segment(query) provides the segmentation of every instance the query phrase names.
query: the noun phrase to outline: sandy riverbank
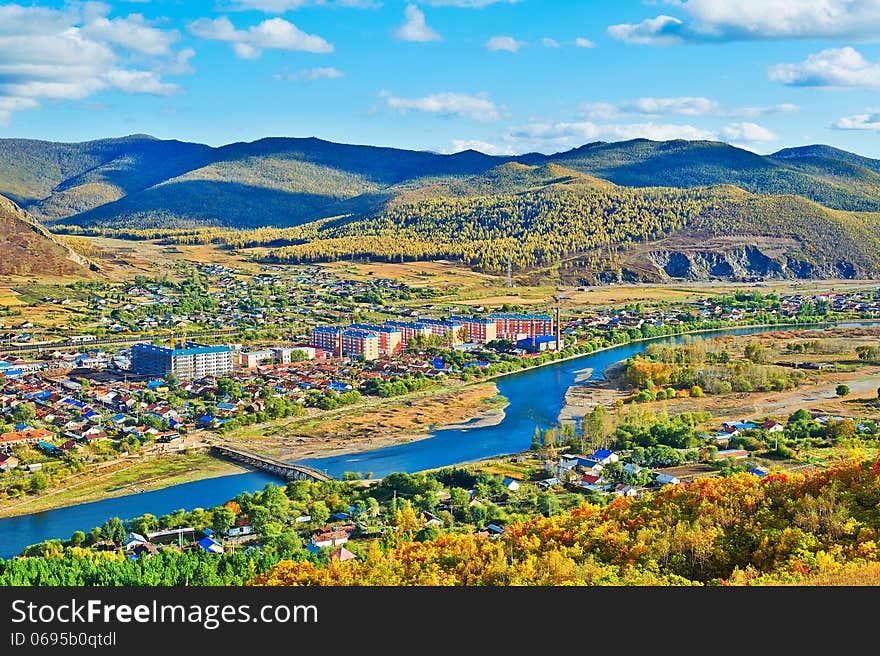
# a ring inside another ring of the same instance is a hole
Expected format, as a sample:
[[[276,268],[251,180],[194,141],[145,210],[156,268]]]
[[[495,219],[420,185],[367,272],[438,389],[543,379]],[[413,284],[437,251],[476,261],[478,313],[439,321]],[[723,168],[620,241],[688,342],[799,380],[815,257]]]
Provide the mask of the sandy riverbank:
[[[598,405],[603,405],[609,408],[613,408],[618,399],[623,399],[628,395],[625,391],[617,388],[615,381],[621,366],[621,362],[610,364],[602,373],[604,378],[592,378],[594,369],[588,368],[578,372],[574,380],[574,384],[569,387],[564,396],[564,404],[558,416],[559,424],[577,423]]]
[[[205,453],[179,454],[175,453],[133,462],[125,467],[104,474],[96,473],[72,480],[68,484],[48,491],[40,496],[5,500],[0,503],[0,518],[25,515],[117,497],[148,492],[193,481],[241,473],[249,470],[229,461],[219,459]]]
[[[494,382],[483,382],[442,390],[431,390],[360,407],[347,408],[313,417],[297,418],[260,426],[248,427],[230,435],[226,440],[248,449],[288,461],[337,456],[389,447],[428,438],[433,430],[450,428],[467,429],[495,425],[503,419],[507,401],[498,395],[498,389]]]

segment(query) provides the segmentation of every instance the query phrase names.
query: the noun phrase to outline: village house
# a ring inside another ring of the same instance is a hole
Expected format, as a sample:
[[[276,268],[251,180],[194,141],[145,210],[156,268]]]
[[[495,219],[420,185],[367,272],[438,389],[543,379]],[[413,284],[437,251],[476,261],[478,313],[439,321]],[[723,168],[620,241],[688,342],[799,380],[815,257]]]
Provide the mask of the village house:
[[[317,530],[312,536],[311,540],[311,544],[319,548],[332,547],[344,544],[349,540],[353,527],[340,527],[334,528],[327,526]]]

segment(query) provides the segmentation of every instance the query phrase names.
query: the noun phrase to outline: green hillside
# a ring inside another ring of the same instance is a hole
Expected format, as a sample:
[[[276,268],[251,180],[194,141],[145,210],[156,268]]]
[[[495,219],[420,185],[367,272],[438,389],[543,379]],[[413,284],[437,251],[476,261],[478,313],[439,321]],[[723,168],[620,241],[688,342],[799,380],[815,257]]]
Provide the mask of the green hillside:
[[[555,155],[529,154],[516,157],[495,157],[469,150],[449,156],[430,152],[333,143],[315,138],[268,138],[248,143],[235,143],[217,148],[135,135],[72,145],[23,140],[0,140],[0,190],[44,222],[70,225],[148,228],[292,226],[320,218],[345,214],[371,215],[388,203],[392,205],[434,195],[463,197],[517,193],[556,178],[559,183],[580,175],[622,186],[689,188],[728,184],[759,194],[793,194],[844,211],[880,211],[880,162],[825,146],[788,149],[767,157],[719,142],[674,140],[665,143],[640,139],[615,143],[597,142]]]
[[[109,225],[128,228],[215,226],[251,228],[267,225],[294,225],[330,215],[374,210],[389,197],[381,191],[403,181],[426,176],[456,176],[483,172],[499,163],[495,158],[471,151],[452,155],[374,147],[337,144],[313,138],[303,139],[275,138],[179,153],[175,142],[154,141],[155,147],[149,153],[165,151],[165,159],[160,166],[140,166],[133,153],[122,156],[59,185],[48,198],[36,204],[33,211],[45,220],[80,225]]]
[[[735,185],[753,193],[774,194],[796,194],[835,209],[858,211],[880,211],[880,176],[862,166],[843,167],[839,158],[825,158],[823,163],[815,159],[803,163],[800,158],[782,158],[766,157],[719,142],[677,140],[665,142],[638,139],[625,142],[589,144],[575,150],[552,156],[553,161],[567,167],[597,176],[625,186],[667,186],[683,188],[724,184]]]
[[[0,186],[40,221],[67,229],[150,231],[179,239],[199,240],[198,231],[211,227],[210,238],[231,244],[269,244],[277,261],[321,260],[357,256],[394,260],[449,257],[489,271],[503,271],[509,259],[520,270],[556,269],[563,275],[588,280],[732,277],[848,277],[877,275],[880,254],[876,213],[880,211],[880,161],[825,146],[806,146],[763,156],[720,142],[678,140],[662,142],[639,139],[615,143],[595,142],[560,154],[495,157],[469,150],[453,155],[327,142],[316,138],[269,138],[217,148],[136,135],[79,144],[0,139]],[[247,235],[224,234],[229,229],[256,231]]]
[[[782,149],[769,156],[774,159],[794,162],[800,159],[817,158],[825,160],[838,160],[866,168],[880,173],[880,160],[870,158],[836,148],[828,145],[815,144],[813,145]]]

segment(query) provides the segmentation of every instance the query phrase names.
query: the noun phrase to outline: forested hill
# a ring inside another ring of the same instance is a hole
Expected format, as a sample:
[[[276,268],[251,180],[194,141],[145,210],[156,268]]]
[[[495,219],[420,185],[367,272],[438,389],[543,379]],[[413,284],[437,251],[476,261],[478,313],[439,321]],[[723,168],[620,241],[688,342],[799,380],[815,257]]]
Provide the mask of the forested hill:
[[[667,187],[635,188],[622,187],[553,165],[532,168],[509,163],[489,174],[449,187],[433,182],[428,189],[412,189],[372,217],[322,220],[280,232],[261,234],[262,243],[288,243],[273,250],[268,258],[279,263],[364,258],[390,261],[452,259],[486,271],[503,272],[509,261],[518,272],[553,272],[572,282],[659,281],[669,278],[708,279],[874,277],[880,274],[880,214],[835,211],[796,195],[755,195],[733,186],[680,189]],[[248,244],[249,233],[212,234],[210,238],[233,246]],[[493,195],[469,195],[468,190],[482,191],[488,176],[507,191]],[[199,238],[182,236],[179,241]]]
[[[494,157],[470,150],[448,156],[429,152],[334,143],[314,138],[270,138],[218,147],[133,135],[127,137],[72,144],[13,139],[0,141],[0,192],[18,203],[36,218],[48,224],[145,228],[290,226],[337,215],[368,216],[409,197],[415,191],[427,197],[432,187],[465,195],[495,195],[509,192],[504,164],[516,163],[542,169],[555,165],[571,174],[584,174],[622,186],[688,188],[730,184],[758,194],[794,194],[842,211],[880,211],[880,161],[824,146],[807,146],[763,156],[719,142],[677,140],[660,142],[642,139],[613,143],[598,142],[552,156],[534,153],[515,157]],[[486,174],[479,189],[462,181]]]
[[[90,263],[65,243],[52,235],[42,226],[28,218],[13,202],[0,195],[0,275],[30,275],[37,274],[45,276],[82,275],[87,273],[91,267]]]
[[[588,504],[556,515],[508,525],[500,536],[447,533],[433,540],[419,541],[402,529],[386,540],[387,549],[373,548],[365,558],[326,564],[284,561],[255,579],[258,586],[409,585],[774,585],[785,583],[811,583],[833,574],[855,572],[848,582],[876,582],[877,536],[880,529],[880,463],[874,460],[842,463],[829,470],[803,474],[774,473],[764,478],[749,474],[699,479],[687,485],[667,486],[640,499],[618,498],[604,508]],[[859,572],[873,573],[873,579],[858,577]]]

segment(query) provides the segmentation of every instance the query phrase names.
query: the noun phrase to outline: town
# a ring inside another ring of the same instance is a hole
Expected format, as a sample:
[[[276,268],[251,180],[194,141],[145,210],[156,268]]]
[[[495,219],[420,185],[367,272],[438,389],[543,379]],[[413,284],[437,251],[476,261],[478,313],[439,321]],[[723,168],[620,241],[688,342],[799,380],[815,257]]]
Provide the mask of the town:
[[[65,298],[43,297],[32,304],[78,308],[78,327],[59,346],[58,327],[7,323],[5,328],[30,330],[29,341],[14,333],[0,367],[0,483],[7,499],[38,495],[75,473],[97,469],[108,471],[123,462],[177,452],[204,451],[242,427],[297,416],[319,417],[330,411],[425,390],[445,390],[642,338],[742,325],[793,324],[846,319],[867,320],[880,316],[880,304],[875,289],[784,295],[749,291],[691,301],[599,307],[547,305],[542,313],[507,304],[495,307],[436,300],[437,294],[384,277],[344,278],[334,269],[307,267],[284,274],[270,266],[255,276],[222,265],[198,265],[181,271],[181,281],[138,279],[133,285],[75,284],[58,289]],[[239,342],[212,343],[201,337],[211,331],[222,331]],[[94,345],[114,338],[134,343],[113,348]],[[6,309],[6,316],[23,310]]]

